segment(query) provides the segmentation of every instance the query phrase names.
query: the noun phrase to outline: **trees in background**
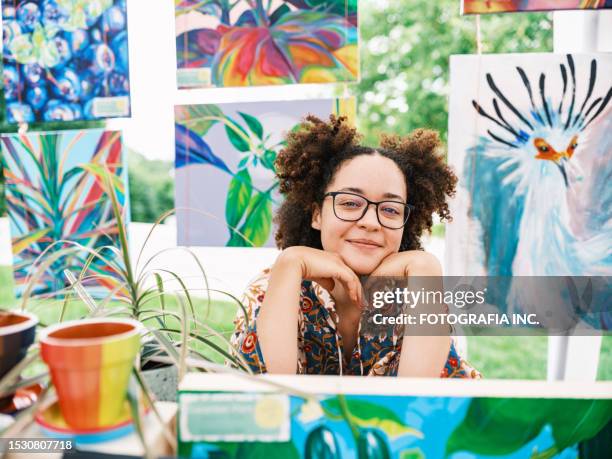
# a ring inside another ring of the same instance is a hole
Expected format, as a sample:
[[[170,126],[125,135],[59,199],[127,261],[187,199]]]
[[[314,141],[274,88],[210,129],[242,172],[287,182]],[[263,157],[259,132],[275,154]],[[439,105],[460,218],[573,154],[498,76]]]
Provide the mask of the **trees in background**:
[[[365,0],[360,2],[361,66],[361,81],[352,89],[359,103],[358,114],[359,129],[364,135],[366,143],[375,144],[381,132],[406,134],[418,127],[428,127],[439,131],[445,140],[447,130],[449,83],[449,57],[453,54],[476,54],[476,16],[459,16],[459,0]],[[481,34],[484,53],[547,52],[552,50],[552,15],[545,13],[481,15]],[[173,165],[170,161],[148,160],[140,154],[129,150],[129,180],[132,221],[150,222],[174,205],[174,180],[171,174]],[[101,127],[103,122],[71,123],[70,128]],[[67,124],[53,123],[44,125],[44,130],[65,129]],[[0,176],[0,216],[5,212],[2,183]],[[16,127],[6,125],[0,118],[0,132],[14,132]],[[0,96],[0,117],[4,112],[4,101]]]
[[[449,57],[454,54],[473,54],[477,52],[476,39],[476,16],[459,16],[460,0],[380,0],[360,2],[361,60],[361,80],[355,91],[359,105],[358,113],[359,127],[367,143],[376,144],[381,132],[406,134],[419,127],[426,127],[438,130],[446,141],[448,116],[449,76]],[[543,52],[552,51],[552,16],[547,13],[481,15],[482,53]]]

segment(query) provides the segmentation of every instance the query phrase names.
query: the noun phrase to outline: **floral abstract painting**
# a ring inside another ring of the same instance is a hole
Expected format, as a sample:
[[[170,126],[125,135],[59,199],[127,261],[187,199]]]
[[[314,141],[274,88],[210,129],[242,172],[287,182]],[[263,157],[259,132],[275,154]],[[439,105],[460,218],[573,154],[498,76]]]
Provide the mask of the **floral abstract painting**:
[[[452,209],[455,220],[447,228],[448,275],[533,276],[610,276],[612,272],[612,138],[612,54],[535,54],[455,56],[451,58],[451,94],[449,132],[449,160],[460,176],[457,198]]]
[[[595,9],[612,8],[612,0],[462,0],[462,14],[478,14],[527,11],[542,11],[582,9]]]
[[[358,31],[357,0],[202,0],[175,0],[177,65],[177,82],[179,87],[216,86],[239,86],[356,81],[358,77]]]
[[[33,265],[44,252],[44,260],[51,260],[37,283],[33,293],[58,293],[68,285],[64,270],[68,269],[78,276],[92,251],[105,246],[118,246],[118,229],[105,179],[106,169],[110,173],[112,188],[125,215],[128,211],[126,183],[127,173],[123,163],[121,132],[98,130],[56,132],[6,135],[1,137],[3,171],[6,181],[6,197],[11,231],[14,275],[17,295],[21,295],[26,285],[26,279],[37,270]],[[103,254],[108,263],[98,258],[93,259],[88,272],[97,274],[99,281],[104,283],[104,275],[112,275],[111,267],[114,255],[110,249]],[[75,248],[73,255],[65,255],[53,260],[55,252],[68,247]],[[41,267],[41,259],[36,265]]]
[[[278,184],[274,175],[274,160],[284,144],[284,135],[296,127],[308,113],[326,119],[333,113],[346,115],[354,120],[355,99],[317,99],[313,100],[175,106],[175,151],[177,225],[179,245],[204,246],[273,247],[272,214],[279,203]]]
[[[4,96],[6,100],[6,120],[10,123],[29,122],[89,120],[130,116],[130,96],[126,0],[2,0],[3,40],[3,70]]]

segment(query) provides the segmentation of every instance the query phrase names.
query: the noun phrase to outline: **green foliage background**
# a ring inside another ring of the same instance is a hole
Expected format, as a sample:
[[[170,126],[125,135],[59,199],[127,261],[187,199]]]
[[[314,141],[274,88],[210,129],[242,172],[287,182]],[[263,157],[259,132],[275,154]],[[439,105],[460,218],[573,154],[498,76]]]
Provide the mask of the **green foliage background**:
[[[459,0],[386,0],[386,1],[360,1],[361,61],[362,78],[355,91],[359,104],[358,119],[367,143],[377,143],[379,132],[391,132],[404,135],[419,127],[426,127],[438,130],[446,140],[448,118],[449,74],[449,57],[454,54],[473,54],[477,53],[475,16],[459,16]],[[481,40],[484,53],[544,52],[552,51],[552,16],[546,12],[525,14],[481,15]]]
[[[358,118],[359,128],[368,144],[377,144],[380,132],[406,134],[419,127],[428,127],[439,131],[445,140],[447,131],[449,83],[449,57],[453,54],[476,54],[476,16],[459,16],[459,0],[360,0],[359,5],[361,44],[361,81],[350,90],[358,99]],[[481,16],[481,34],[484,53],[545,52],[552,50],[552,16],[547,13],[525,13],[521,14],[489,15]],[[173,207],[173,179],[171,175],[173,164],[168,161],[151,161],[130,150],[129,159],[131,212],[133,221],[151,222],[164,211]],[[45,130],[90,127],[99,127],[103,123],[49,123],[43,126]],[[0,119],[0,132],[16,131],[16,127],[7,125]],[[4,213],[4,200],[0,194],[0,216]],[[4,113],[4,100],[0,100],[0,113]],[[2,194],[2,180],[0,176],[0,192]],[[35,125],[30,129],[41,129]]]

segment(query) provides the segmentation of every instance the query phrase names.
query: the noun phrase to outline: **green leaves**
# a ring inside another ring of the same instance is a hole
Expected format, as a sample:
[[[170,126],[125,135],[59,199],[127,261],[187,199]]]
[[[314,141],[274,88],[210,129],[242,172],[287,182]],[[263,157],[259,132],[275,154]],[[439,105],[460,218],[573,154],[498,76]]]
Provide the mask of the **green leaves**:
[[[221,442],[213,444],[223,451],[224,455],[220,456],[229,459],[299,459],[300,455],[292,441],[287,442],[248,442],[244,443],[226,442]]]
[[[231,180],[228,191],[226,202],[226,208],[225,212],[227,224],[232,227],[236,227],[242,218],[249,205],[252,192],[251,178],[248,169],[242,169]]]
[[[362,428],[376,428],[381,430],[386,433],[390,440],[394,440],[405,435],[410,435],[419,438],[423,438],[423,434],[418,430],[405,425],[403,421],[391,410],[383,406],[373,403],[361,400],[347,399],[346,402],[350,416],[350,421]],[[326,400],[322,403],[324,408],[338,414],[341,410],[340,402],[337,397]]]
[[[175,119],[177,123],[186,127],[200,136],[204,136],[213,125],[223,120],[224,115],[221,109],[216,105],[209,104],[207,105],[188,105],[175,107]]]
[[[236,123],[230,120],[232,125],[225,124],[225,130],[229,140],[236,149],[241,152],[249,152],[251,148],[248,135],[245,130]]]
[[[258,139],[263,140],[263,127],[259,121],[254,117],[246,113],[238,112],[239,115],[244,119],[248,126],[251,131],[256,135]]]
[[[272,203],[270,195],[270,190],[266,192],[259,192],[251,197],[246,213],[246,217],[243,224],[239,227],[239,232],[245,237],[233,232],[227,246],[252,247],[250,246],[259,247],[264,245],[268,238],[270,233],[272,217]]]
[[[476,454],[491,455],[505,455],[516,451],[538,436],[546,424],[551,426],[556,449],[560,451],[583,440],[591,438],[605,426],[612,417],[612,400],[558,399],[522,399],[478,398],[472,400],[465,418],[450,436],[446,448],[447,455],[460,451],[468,451]]]

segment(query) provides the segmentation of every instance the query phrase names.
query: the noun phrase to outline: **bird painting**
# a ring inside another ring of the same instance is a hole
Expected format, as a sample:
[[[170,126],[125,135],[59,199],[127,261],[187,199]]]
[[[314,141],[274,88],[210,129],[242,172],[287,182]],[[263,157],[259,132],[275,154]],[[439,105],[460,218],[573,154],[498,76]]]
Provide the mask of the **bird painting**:
[[[612,272],[612,100],[612,54],[582,54],[566,55],[533,53],[483,56],[454,56],[451,60],[451,89],[449,135],[449,161],[456,169],[460,178],[457,196],[451,205],[454,221],[447,227],[447,275],[525,276],[610,276]],[[502,290],[505,295],[512,290],[510,281]]]

